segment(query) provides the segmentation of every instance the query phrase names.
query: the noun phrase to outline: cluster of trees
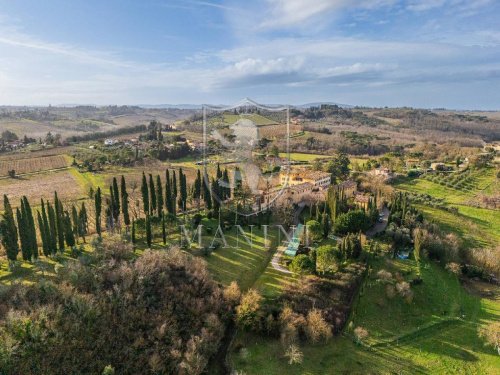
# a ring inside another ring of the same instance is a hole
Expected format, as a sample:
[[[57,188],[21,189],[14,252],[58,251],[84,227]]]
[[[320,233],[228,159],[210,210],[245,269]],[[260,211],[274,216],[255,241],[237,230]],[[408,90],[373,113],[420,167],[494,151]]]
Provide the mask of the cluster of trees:
[[[395,252],[398,247],[407,246],[413,242],[412,235],[413,230],[424,222],[423,214],[411,204],[410,197],[407,193],[400,192],[393,194],[392,198],[388,205],[390,213],[388,220],[389,224],[386,233],[393,240]]]
[[[80,373],[97,374],[108,373],[175,374],[202,374],[219,347],[227,321],[232,317],[231,302],[222,289],[212,280],[203,260],[188,255],[174,248],[161,252],[147,251],[137,260],[133,255],[133,246],[115,238],[94,242],[95,251],[88,254],[86,263],[68,261],[54,280],[27,285],[17,284],[0,289],[0,299],[6,302],[6,308],[0,309],[0,368],[4,374],[65,374]]]
[[[73,247],[79,237],[85,240],[85,236],[88,232],[88,219],[85,205],[83,202],[80,209],[73,205],[69,211],[64,209],[61,201],[55,192],[53,205],[48,201],[41,200],[41,207],[36,214],[39,237],[42,243],[43,255],[48,256],[56,254],[58,250],[62,252],[67,247]],[[33,212],[27,198],[23,195],[20,207],[16,208],[15,216],[8,198],[5,194],[3,200],[3,206],[4,212],[0,221],[0,236],[1,242],[6,251],[7,257],[10,262],[16,262],[20,250],[24,261],[31,261],[39,257],[37,233]]]

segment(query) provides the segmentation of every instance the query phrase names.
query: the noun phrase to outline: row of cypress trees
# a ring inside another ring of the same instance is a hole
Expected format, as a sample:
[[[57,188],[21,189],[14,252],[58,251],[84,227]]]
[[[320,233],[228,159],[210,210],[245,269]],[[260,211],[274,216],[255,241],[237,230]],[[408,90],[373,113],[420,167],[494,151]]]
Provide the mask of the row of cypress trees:
[[[55,255],[58,251],[64,251],[66,246],[73,247],[76,243],[76,238],[82,238],[85,242],[85,236],[88,232],[88,217],[84,202],[79,210],[73,205],[70,212],[64,209],[62,203],[55,192],[53,205],[48,201],[41,200],[41,206],[36,214],[39,237],[42,243],[42,251],[45,256]],[[21,206],[16,209],[15,216],[7,195],[4,195],[3,200],[4,212],[0,221],[0,236],[2,245],[6,250],[7,256],[10,261],[16,261],[20,250],[24,261],[29,261],[39,258],[38,240],[35,222],[32,209],[26,196],[21,197]]]
[[[0,234],[1,242],[6,250],[9,260],[16,260],[20,250],[24,260],[29,261],[38,257],[37,226],[42,245],[43,255],[48,256],[64,251],[66,246],[73,247],[80,237],[85,243],[85,237],[89,232],[87,211],[84,202],[80,208],[73,205],[70,211],[65,211],[62,203],[55,191],[53,204],[42,199],[40,208],[36,213],[36,222],[29,202],[26,196],[22,197],[20,207],[16,208],[15,214],[6,195],[4,195],[4,211],[0,224]],[[154,183],[153,175],[149,174],[149,183],[143,171],[141,189],[144,211],[146,215],[146,235],[149,246],[151,242],[151,226],[150,215],[156,215],[162,219],[162,232],[163,242],[166,242],[165,216],[163,210],[175,217],[178,207],[185,212],[188,198],[188,186],[186,177],[181,167],[178,172],[178,179],[175,171],[166,170],[165,189],[159,174]],[[190,191],[191,197],[199,202],[203,199],[207,209],[220,210],[220,200],[224,201],[230,197],[229,178],[227,168],[223,172],[218,164],[216,179],[212,179],[209,188],[205,182],[209,180],[207,175],[202,178],[200,170]],[[117,179],[113,178],[112,183],[109,188],[109,196],[106,200],[107,205],[105,211],[107,228],[113,230],[123,217],[123,224],[128,228],[132,223],[132,241],[135,242],[135,223],[130,220],[128,196],[125,177],[121,176],[120,189]],[[95,216],[95,226],[97,234],[101,237],[102,231],[102,204],[103,200],[101,188],[99,186],[94,194]],[[210,188],[216,194],[219,199],[211,199]]]

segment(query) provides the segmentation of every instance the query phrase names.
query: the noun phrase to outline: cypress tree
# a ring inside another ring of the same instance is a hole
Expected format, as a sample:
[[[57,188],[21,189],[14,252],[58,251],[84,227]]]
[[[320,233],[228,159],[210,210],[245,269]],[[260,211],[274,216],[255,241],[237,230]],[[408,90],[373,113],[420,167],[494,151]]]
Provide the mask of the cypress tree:
[[[31,249],[29,245],[29,240],[27,228],[25,218],[21,212],[24,211],[24,203],[25,202],[21,201],[21,210],[18,208],[16,208],[16,214],[17,224],[19,232],[19,236],[21,245],[21,251],[23,260],[27,261],[31,261]]]
[[[126,190],[126,185],[124,176],[122,174],[121,179],[121,199],[122,211],[124,223],[127,227],[130,225],[130,220],[128,204],[128,194]]]
[[[75,245],[75,237],[73,231],[71,220],[69,213],[66,211],[64,214],[63,220],[64,226],[64,233],[65,239],[67,246],[72,247]]]
[[[132,220],[132,224],[131,237],[132,244],[136,245],[136,235],[135,220]]]
[[[213,180],[212,178],[211,186],[211,190],[213,194],[214,194],[216,198],[213,199],[213,206],[216,213],[220,210],[220,204],[219,199],[221,199],[220,197],[220,193],[218,180]]]
[[[160,175],[157,175],[156,189],[156,193],[157,205],[156,203],[157,210],[157,214],[159,218],[162,217],[164,201],[163,196],[163,189]]]
[[[50,249],[52,254],[56,254],[57,252],[57,237],[56,218],[55,211],[52,205],[48,202],[47,201],[47,206],[49,225],[49,230],[50,236],[49,234],[50,242]]]
[[[85,235],[87,235],[88,231],[88,217],[86,209],[85,204],[83,201],[81,207],[79,214],[78,215],[78,235],[82,238],[84,242],[86,242]]]
[[[143,171],[142,178],[142,182],[141,189],[143,203],[144,213],[146,215],[150,214],[149,213],[149,195],[147,182],[146,177],[144,172]]]
[[[149,174],[149,185],[150,209],[149,214],[150,216],[154,214],[156,210],[157,203],[155,186],[154,181],[152,174]]]
[[[172,200],[171,198],[172,206],[173,209],[172,212],[176,217],[177,207],[176,209],[178,192],[177,187],[177,182],[176,173],[174,169],[173,173],[171,186],[172,190]]]
[[[212,196],[209,188],[208,181],[208,177],[205,171],[203,182],[202,180],[203,196],[204,200],[206,209],[209,210],[213,209],[212,208]]]
[[[72,204],[71,212],[72,230],[75,237],[76,239],[79,235],[79,218],[77,208],[73,205]]]
[[[42,242],[43,247],[43,251],[45,256],[49,256],[51,253],[51,241],[49,223],[45,206],[43,199],[41,199],[41,210],[42,208],[41,215],[42,225],[39,224],[40,233],[43,243]]]
[[[4,212],[2,216],[2,220],[0,222],[0,227],[1,241],[6,251],[8,259],[11,261],[15,261],[19,252],[18,233],[11,205],[6,194],[4,194]]]
[[[147,215],[146,218],[145,226],[146,232],[146,241],[149,249],[150,248],[151,248],[152,243],[152,239],[151,224],[149,215]]]
[[[102,196],[100,187],[99,186],[95,195],[95,206],[96,226],[96,233],[97,231],[99,238],[101,235],[101,222],[102,202]]]
[[[165,203],[167,211],[169,214],[173,214],[174,209],[172,204],[173,192],[171,183],[170,178],[169,170],[167,168],[166,172],[165,193]]]
[[[44,255],[46,256],[50,255],[50,252],[47,240],[46,233],[46,229],[42,216],[38,210],[37,212],[37,218],[40,235],[42,242],[42,250]]]
[[[64,220],[62,204],[60,200],[58,199],[57,192],[54,192],[54,203],[56,219],[56,225],[57,235],[58,247],[59,251],[63,252],[65,247],[64,236]]]
[[[167,241],[166,230],[166,223],[165,216],[162,212],[162,235],[163,243],[165,246]]]
[[[221,189],[222,197],[221,199],[224,201],[230,198],[230,181],[228,172],[227,168],[225,168],[223,173],[223,177],[222,177],[224,184]]]
[[[112,185],[113,189],[113,195],[114,199],[113,203],[114,215],[115,222],[118,222],[120,214],[120,208],[121,210],[120,203],[120,195],[118,187],[118,185],[116,177],[113,177]]]
[[[114,192],[112,186],[109,187],[110,193],[110,198],[106,200],[107,205],[106,212],[106,224],[110,230],[113,230],[115,226],[115,215],[116,211],[114,207],[115,198],[114,196]]]
[[[25,224],[27,227],[31,256],[36,259],[38,258],[38,247],[37,240],[35,223],[32,211],[28,200],[26,196],[23,196],[24,206],[24,211],[23,216],[25,216]]]
[[[186,207],[187,197],[188,196],[187,191],[187,183],[185,175],[184,175],[181,167],[179,170],[179,179],[180,195],[180,199],[181,207],[182,211],[185,211]]]
[[[202,188],[201,183],[201,174],[199,168],[197,171],[197,176],[194,183],[194,187],[192,197],[196,200],[198,211],[200,207],[201,196]]]

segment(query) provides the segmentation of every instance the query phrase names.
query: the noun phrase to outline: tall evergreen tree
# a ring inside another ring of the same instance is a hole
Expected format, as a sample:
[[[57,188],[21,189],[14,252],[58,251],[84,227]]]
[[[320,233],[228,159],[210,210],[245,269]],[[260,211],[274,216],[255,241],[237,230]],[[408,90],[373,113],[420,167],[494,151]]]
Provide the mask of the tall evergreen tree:
[[[17,260],[17,256],[19,252],[18,233],[14,216],[12,208],[6,194],[4,194],[4,210],[0,224],[0,229],[1,241],[6,251],[8,259],[11,261]]]
[[[119,220],[121,206],[120,203],[120,194],[116,177],[113,177],[112,185],[113,191],[113,197],[114,199],[113,204],[114,216],[115,222],[118,222]]]
[[[26,196],[23,196],[24,209],[23,216],[25,216],[25,223],[27,227],[30,251],[33,258],[38,259],[38,247],[37,240],[35,223],[32,211],[28,200]]]
[[[146,241],[149,249],[150,247],[151,249],[152,241],[152,233],[150,217],[148,214],[146,217],[145,227],[146,231]]]
[[[46,257],[50,255],[50,249],[48,244],[48,240],[46,236],[47,235],[47,231],[41,214],[40,211],[37,211],[37,218],[40,235],[42,242],[42,249],[43,253]]]
[[[156,206],[157,210],[157,214],[159,218],[162,217],[164,201],[163,196],[163,189],[160,175],[157,175],[156,182],[156,198],[157,202]]]
[[[50,242],[50,249],[52,254],[55,255],[57,252],[57,235],[56,218],[55,211],[52,205],[47,200],[46,205],[47,203],[47,209],[48,215],[49,227],[48,225],[50,236],[49,234]]]
[[[178,190],[177,185],[177,179],[175,169],[173,172],[171,187],[172,189],[172,206],[173,208],[172,212],[176,217],[177,209],[176,207],[177,203]]]
[[[132,244],[136,245],[136,228],[135,221],[133,218],[132,223],[131,238]]]
[[[75,237],[73,231],[70,215],[66,210],[63,217],[64,229],[64,235],[67,246],[72,247],[75,245]]]
[[[180,168],[179,171],[179,178],[180,196],[180,200],[182,212],[186,210],[186,204],[188,195],[187,190],[187,184],[186,177],[183,173],[182,168]]]
[[[152,215],[155,213],[157,205],[156,193],[155,186],[152,174],[149,174],[149,184],[150,204],[150,210],[149,214]]]
[[[205,204],[205,206],[207,210],[211,210],[212,208],[212,197],[208,183],[208,175],[207,177],[206,172],[205,170],[203,181],[202,179],[203,197]]]
[[[22,213],[24,210],[24,204],[21,200],[21,210],[18,208],[16,208],[16,214],[17,224],[19,232],[19,236],[21,245],[21,251],[23,260],[27,261],[31,261],[31,249],[29,245],[29,240],[26,222],[25,218]]]
[[[193,199],[197,202],[197,207],[199,211],[200,205],[202,188],[201,184],[202,184],[201,178],[201,174],[199,168],[197,171],[197,176],[194,183],[193,193],[192,195]]]
[[[94,202],[95,200],[95,211],[96,227],[96,231],[100,238],[102,232],[101,227],[101,223],[102,203],[102,195],[100,187],[98,187],[97,192],[96,191]]]
[[[166,227],[166,223],[165,216],[162,212],[162,236],[163,244],[166,245],[167,240]]]
[[[83,201],[78,215],[78,235],[82,238],[85,243],[86,241],[85,237],[88,233],[88,217],[86,209],[85,204]]]
[[[51,253],[52,246],[50,229],[49,225],[49,221],[47,216],[47,212],[45,207],[45,203],[42,198],[41,201],[41,215],[42,225],[39,224],[40,233],[43,243],[42,242],[43,247],[43,251],[45,256],[49,256]]]
[[[128,227],[130,224],[130,220],[128,204],[128,194],[126,189],[126,185],[125,178],[122,174],[121,179],[121,204],[124,224]]]
[[[222,200],[224,201],[230,198],[230,183],[229,174],[227,168],[225,168],[223,174],[222,180],[224,185],[221,190],[222,194]]]
[[[142,177],[142,181],[141,190],[143,203],[144,213],[146,215],[150,214],[149,213],[150,208],[149,203],[149,193],[148,189],[147,180],[144,172],[143,171]]]
[[[174,214],[173,201],[172,203],[173,198],[173,194],[172,183],[171,183],[169,170],[167,168],[166,172],[165,193],[165,203],[167,211],[170,214]]]
[[[76,209],[75,205],[72,205],[71,210],[72,227],[73,235],[77,238],[79,235],[79,217],[77,207]]]
[[[63,252],[65,247],[64,234],[64,222],[63,209],[62,204],[57,195],[57,192],[54,192],[54,204],[56,220],[57,240],[58,244],[58,248],[60,252]]]

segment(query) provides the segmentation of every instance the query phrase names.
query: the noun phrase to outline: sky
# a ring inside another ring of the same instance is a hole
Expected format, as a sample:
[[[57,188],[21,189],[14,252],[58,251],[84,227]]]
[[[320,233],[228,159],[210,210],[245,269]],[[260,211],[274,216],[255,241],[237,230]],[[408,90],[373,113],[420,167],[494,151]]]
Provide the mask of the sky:
[[[15,0],[0,0],[0,105],[124,104],[233,104],[246,96],[265,104],[299,104],[319,102],[333,102],[352,105],[466,109],[500,109],[500,0],[272,0],[242,1],[206,0]]]

